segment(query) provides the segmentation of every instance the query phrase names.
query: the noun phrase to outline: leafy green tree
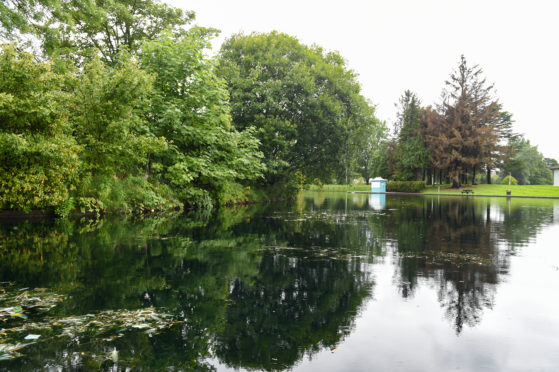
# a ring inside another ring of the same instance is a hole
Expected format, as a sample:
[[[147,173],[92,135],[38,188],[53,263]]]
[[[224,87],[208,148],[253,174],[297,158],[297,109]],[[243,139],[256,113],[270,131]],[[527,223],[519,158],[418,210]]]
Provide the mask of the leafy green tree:
[[[149,175],[152,168],[158,169],[162,166],[154,158],[168,147],[167,141],[162,137],[155,137],[152,133],[144,113],[149,104],[149,100],[152,90],[153,76],[140,69],[135,62],[121,57],[121,61],[114,68],[105,64],[96,56],[90,63],[86,64],[74,85],[72,119],[75,137],[78,143],[83,146],[81,179],[76,195],[80,197],[93,198],[101,202],[104,209],[112,209],[124,211],[162,209],[177,205],[168,188]]]
[[[87,65],[75,84],[75,104],[72,117],[75,125],[75,136],[79,144],[84,146],[82,157],[86,171],[93,175],[124,176],[148,173],[148,155],[164,149],[167,144],[163,138],[157,138],[149,133],[148,123],[143,113],[149,103],[148,98],[151,92],[153,77],[138,68],[134,62],[128,60],[114,69],[105,65],[96,57],[92,62]]]
[[[345,127],[346,137],[341,149],[341,155],[336,180],[345,182],[347,185],[356,176],[361,176],[367,181],[370,168],[381,149],[381,143],[385,137],[386,129],[385,124],[376,118],[374,114],[374,107],[365,100],[359,95],[354,98],[351,116],[347,121]]]
[[[207,30],[195,28],[186,34],[175,37],[168,32],[156,40],[147,42],[143,45],[140,57],[142,68],[156,76],[151,102],[151,106],[146,115],[149,121],[150,129],[155,135],[166,138],[169,143],[167,151],[157,159],[164,165],[158,175],[165,181],[170,184],[180,199],[189,205],[210,206],[215,201],[226,204],[232,196],[243,197],[239,183],[251,181],[260,176],[263,169],[261,162],[261,154],[258,150],[258,142],[253,135],[253,129],[248,127],[239,132],[232,127],[228,103],[228,94],[224,81],[215,74],[215,63],[204,55],[204,51],[209,45]]]
[[[400,98],[398,120],[396,124],[396,130],[397,142],[395,150],[396,167],[395,172],[395,178],[403,181],[414,180],[423,180],[423,170],[429,166],[430,154],[425,144],[421,128],[421,112],[420,101],[413,92],[406,90]]]
[[[28,211],[35,208],[40,209],[55,207],[67,201],[71,191],[77,183],[80,164],[79,156],[80,148],[73,137],[69,120],[69,94],[64,88],[67,77],[54,72],[49,63],[37,62],[31,54],[18,52],[14,45],[3,45],[0,51],[0,124],[0,209],[11,209]]]
[[[387,138],[388,131],[385,122],[378,122],[377,125],[373,126],[369,132],[364,134],[363,138],[364,142],[359,152],[357,160],[357,165],[360,173],[364,180],[380,176],[388,179],[387,158],[388,147]]]
[[[143,40],[153,40],[164,30],[179,32],[194,19],[194,13],[175,8],[156,0],[97,0],[91,1],[69,0],[8,0],[0,3],[0,19],[5,31],[0,36],[12,39],[17,35],[30,35],[38,38],[45,54],[52,57],[59,56],[71,57],[80,60],[92,53],[101,55],[103,61],[115,64],[121,51],[136,52]]]
[[[544,158],[544,161],[547,167],[557,166],[559,164],[557,160],[552,158]]]
[[[374,118],[374,111],[360,94],[360,88],[353,71],[348,70],[342,57],[336,53],[327,53],[318,47],[307,47],[291,36],[276,32],[265,34],[235,35],[225,41],[221,49],[219,73],[228,83],[233,122],[236,128],[244,129],[254,125],[257,129],[256,134],[261,142],[267,171],[265,175],[266,183],[288,182],[293,179],[295,172],[299,171],[308,179],[318,178],[323,181],[331,181],[333,177],[344,179],[355,169],[357,156],[363,147],[361,143],[362,133],[380,123]]]
[[[537,146],[531,146],[530,141],[521,136],[512,137],[508,144],[509,150],[509,157],[505,161],[502,169],[501,176],[504,177],[510,173],[513,177],[517,179],[519,184],[523,185],[527,184],[538,185],[549,185],[553,184],[553,176],[551,171],[546,163],[542,154],[538,151]]]

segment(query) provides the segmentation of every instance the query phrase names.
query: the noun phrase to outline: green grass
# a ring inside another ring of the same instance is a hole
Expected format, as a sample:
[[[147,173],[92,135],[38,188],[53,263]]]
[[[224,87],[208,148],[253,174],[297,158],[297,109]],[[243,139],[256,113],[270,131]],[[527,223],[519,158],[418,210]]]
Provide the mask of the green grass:
[[[461,195],[461,191],[464,189],[470,189],[474,191],[475,195],[504,196],[506,195],[507,190],[511,190],[511,196],[527,196],[550,197],[559,197],[559,187],[548,185],[496,185],[498,184],[488,185],[484,184],[482,185],[465,185],[460,189],[452,189],[447,185],[441,185],[440,194],[456,194]],[[423,191],[423,193],[438,193],[438,185],[426,187]]]
[[[505,196],[507,190],[511,190],[511,196],[526,196],[549,197],[559,197],[559,187],[548,185],[497,185],[499,184],[488,185],[482,184],[473,186],[469,185],[465,185],[460,189],[451,189],[449,185],[441,185],[440,194],[457,195],[461,195],[462,189],[472,189],[475,195]],[[309,187],[309,191],[357,191],[366,192],[370,191],[370,185],[364,184],[359,185],[323,185],[321,189],[319,186],[313,185]],[[421,192],[426,193],[438,193],[438,185],[433,186],[428,186]]]
[[[371,190],[371,186],[367,184],[360,184],[356,185],[326,185],[320,186],[314,185],[310,185],[308,190],[311,191],[362,191],[366,192]]]

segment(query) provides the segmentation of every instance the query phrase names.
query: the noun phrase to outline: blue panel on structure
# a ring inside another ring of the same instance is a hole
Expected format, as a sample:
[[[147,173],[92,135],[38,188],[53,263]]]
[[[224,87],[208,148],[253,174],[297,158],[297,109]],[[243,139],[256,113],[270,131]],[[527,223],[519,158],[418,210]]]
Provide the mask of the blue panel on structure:
[[[386,180],[380,178],[376,178],[371,181],[371,192],[375,193],[382,193],[386,192]]]

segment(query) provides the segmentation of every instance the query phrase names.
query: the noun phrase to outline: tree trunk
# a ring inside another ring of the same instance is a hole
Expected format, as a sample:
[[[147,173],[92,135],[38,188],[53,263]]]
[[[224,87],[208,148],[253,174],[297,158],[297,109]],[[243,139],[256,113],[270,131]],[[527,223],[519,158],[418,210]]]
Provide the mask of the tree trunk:
[[[461,186],[461,172],[460,172],[456,170],[453,176],[451,176],[452,180],[452,188],[460,188]]]
[[[439,184],[442,184],[443,176],[442,178],[443,172],[443,171],[441,168],[439,171]]]
[[[491,169],[488,165],[487,168],[487,184],[491,184]]]
[[[476,168],[474,165],[473,170],[472,181],[472,185],[475,185],[476,183],[475,178],[476,180]]]

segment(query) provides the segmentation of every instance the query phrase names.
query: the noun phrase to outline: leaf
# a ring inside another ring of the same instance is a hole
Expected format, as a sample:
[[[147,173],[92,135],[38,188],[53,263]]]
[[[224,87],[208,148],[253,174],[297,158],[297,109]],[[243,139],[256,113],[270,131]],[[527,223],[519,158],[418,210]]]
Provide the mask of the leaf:
[[[35,334],[29,334],[23,339],[28,340],[35,340],[41,337],[39,336],[41,335]]]

